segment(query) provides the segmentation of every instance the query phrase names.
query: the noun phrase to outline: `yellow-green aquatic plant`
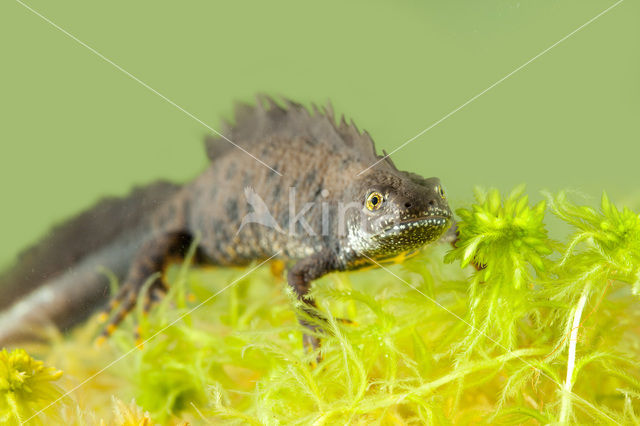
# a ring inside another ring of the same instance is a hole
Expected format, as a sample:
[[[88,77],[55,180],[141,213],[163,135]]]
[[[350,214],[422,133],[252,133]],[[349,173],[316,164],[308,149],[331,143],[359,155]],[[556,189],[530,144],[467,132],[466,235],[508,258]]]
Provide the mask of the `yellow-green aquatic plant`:
[[[562,193],[532,207],[521,187],[503,198],[497,191],[477,192],[475,204],[458,209],[460,237],[456,250],[436,244],[400,265],[352,273],[332,274],[321,279],[311,290],[328,322],[322,349],[324,359],[315,369],[310,364],[316,357],[301,350],[300,330],[290,304],[296,304],[285,283],[264,266],[247,275],[248,269],[174,270],[172,292],[146,318],[140,311],[109,342],[109,352],[95,352],[95,360],[86,348],[82,348],[87,374],[79,375],[80,368],[73,368],[78,381],[92,375],[97,364],[107,365],[121,354],[128,355],[82,387],[82,399],[62,401],[69,407],[95,413],[97,418],[113,417],[103,408],[104,392],[115,393],[123,401],[134,397],[154,421],[163,423],[300,424],[462,424],[479,423],[522,424],[572,423],[640,424],[640,302],[638,298],[640,262],[640,218],[630,209],[619,210],[604,196],[599,210],[574,204]],[[565,242],[552,240],[545,229],[546,213],[554,214],[574,231]],[[72,351],[74,343],[86,346],[82,329],[65,342],[65,350]],[[145,346],[134,350],[133,322],[139,323]],[[60,346],[51,351],[60,359]],[[107,387],[111,376],[118,386]],[[355,320],[351,325],[335,318]],[[485,267],[475,271],[470,263]],[[196,297],[191,301],[187,289]]]
[[[61,388],[54,383],[61,377],[62,372],[52,367],[45,366],[43,362],[34,359],[21,349],[16,349],[10,352],[6,350],[0,351],[0,424],[20,424],[48,406],[52,402],[58,399],[62,394]]]
[[[518,331],[518,322],[527,315],[533,314],[537,307],[534,294],[534,279],[547,271],[549,264],[548,256],[552,253],[553,242],[549,239],[544,223],[545,203],[541,202],[533,207],[529,207],[527,195],[523,195],[524,186],[519,186],[503,201],[496,189],[485,193],[477,189],[476,194],[477,203],[468,208],[460,208],[456,212],[460,218],[458,247],[445,257],[446,261],[460,260],[462,266],[473,264],[480,268],[472,277],[469,284],[468,333],[468,338],[461,342],[463,353],[470,355],[477,343],[488,338],[504,350],[510,350],[517,347],[519,338],[524,337]]]
[[[568,302],[568,317],[564,339],[558,344],[559,348],[567,347],[567,365],[559,421],[564,422],[572,420],[572,403],[574,398],[571,391],[584,366],[593,362],[601,363],[605,369],[610,369],[612,375],[625,376],[621,367],[612,367],[617,363],[626,363],[631,366],[640,365],[636,346],[640,343],[640,334],[630,335],[631,348],[635,347],[636,351],[631,358],[626,350],[615,354],[615,347],[605,348],[581,356],[577,355],[578,333],[583,322],[584,309],[588,302],[600,296],[600,301],[613,283],[631,285],[631,295],[626,292],[625,297],[637,296],[640,289],[640,216],[627,208],[620,211],[611,203],[606,194],[602,195],[600,212],[588,206],[578,206],[568,201],[565,193],[560,193],[552,202],[551,206],[554,213],[566,222],[573,226],[575,230],[558,265],[558,273],[565,282],[561,291],[549,292],[549,296],[559,301]],[[635,374],[630,376],[628,380],[634,389],[623,392],[627,401],[626,407],[632,409],[631,399],[634,394],[637,398],[637,368],[633,368]],[[620,342],[621,349],[627,346],[626,342]],[[637,297],[632,298],[637,303]]]

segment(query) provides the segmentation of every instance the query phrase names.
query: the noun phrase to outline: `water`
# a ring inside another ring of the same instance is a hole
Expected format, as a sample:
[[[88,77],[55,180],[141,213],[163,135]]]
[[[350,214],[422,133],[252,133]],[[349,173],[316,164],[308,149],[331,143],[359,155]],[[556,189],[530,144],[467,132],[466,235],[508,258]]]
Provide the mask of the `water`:
[[[178,6],[146,1],[86,5],[78,0],[56,5],[40,1],[29,2],[30,6],[210,126],[220,129],[222,117],[231,118],[234,100],[249,100],[256,91],[284,95],[305,103],[332,101],[336,111],[354,119],[359,126],[370,131],[380,149],[391,151],[438,121],[615,3],[600,1],[498,1],[480,2],[354,1],[327,0],[313,5],[292,1],[270,2],[248,6],[241,2],[207,2]],[[1,69],[0,184],[2,191],[0,265],[10,262],[19,249],[36,240],[49,226],[94,203],[100,196],[124,194],[133,184],[164,178],[184,181],[196,175],[206,164],[201,139],[208,129],[17,3],[4,2],[0,13],[9,18],[0,29],[1,38],[13,41],[3,46]],[[639,3],[627,0],[445,119],[392,156],[399,168],[441,178],[454,206],[469,202],[473,185],[494,186],[506,190],[525,181],[534,199],[540,189],[574,188],[595,198],[606,189],[614,200],[639,205],[638,173],[640,93]]]

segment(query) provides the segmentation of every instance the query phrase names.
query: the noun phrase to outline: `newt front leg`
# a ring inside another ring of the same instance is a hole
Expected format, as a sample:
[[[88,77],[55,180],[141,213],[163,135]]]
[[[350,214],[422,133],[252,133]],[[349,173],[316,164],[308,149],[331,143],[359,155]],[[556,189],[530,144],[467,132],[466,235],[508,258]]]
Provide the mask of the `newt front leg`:
[[[336,256],[331,250],[326,249],[299,261],[292,267],[288,273],[288,283],[294,291],[298,299],[304,303],[303,308],[304,314],[298,314],[298,320],[300,324],[309,330],[313,334],[307,333],[303,333],[303,345],[307,351],[316,351],[320,346],[320,340],[316,333],[322,329],[316,324],[310,323],[304,315],[311,316],[320,320],[326,320],[319,316],[315,310],[316,305],[314,300],[307,297],[312,281],[330,272],[339,270],[338,262]],[[321,360],[320,354],[317,361]],[[305,309],[306,305],[310,309]]]

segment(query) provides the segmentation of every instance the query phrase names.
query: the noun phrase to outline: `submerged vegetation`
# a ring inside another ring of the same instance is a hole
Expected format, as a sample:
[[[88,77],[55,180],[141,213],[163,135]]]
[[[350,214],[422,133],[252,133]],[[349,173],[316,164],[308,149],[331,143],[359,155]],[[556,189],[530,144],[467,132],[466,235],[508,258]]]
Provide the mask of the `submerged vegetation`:
[[[323,339],[323,362],[312,368],[315,354],[304,354],[300,341],[301,331],[290,307],[295,298],[286,290],[286,283],[267,266],[254,271],[231,269],[197,270],[173,269],[171,294],[146,318],[139,312],[99,350],[91,346],[98,326],[94,319],[65,339],[55,335],[51,346],[27,348],[65,371],[64,375],[33,360],[21,351],[0,353],[0,419],[24,420],[55,401],[55,405],[35,418],[62,418],[67,424],[100,424],[101,418],[116,424],[190,423],[285,424],[412,424],[481,423],[520,424],[577,423],[640,424],[640,216],[628,209],[620,210],[603,194],[599,209],[575,204],[563,193],[547,196],[547,201],[531,206],[522,186],[503,198],[496,190],[476,192],[476,203],[457,210],[461,238],[456,249],[436,244],[400,265],[359,272],[328,275],[315,284],[313,293],[328,321],[329,334]],[[544,225],[550,212],[572,228],[566,241],[553,241]],[[144,342],[136,349],[134,321],[138,321]],[[81,388],[62,399],[56,380],[63,389]],[[350,324],[336,318],[352,319]]]
[[[21,349],[17,349],[10,352],[6,350],[0,351],[0,424],[18,424],[34,416],[41,410],[46,410],[52,401],[61,397],[62,391],[54,382],[60,378],[62,372],[52,367],[45,366],[42,362],[34,359]],[[55,418],[55,414],[50,414]]]

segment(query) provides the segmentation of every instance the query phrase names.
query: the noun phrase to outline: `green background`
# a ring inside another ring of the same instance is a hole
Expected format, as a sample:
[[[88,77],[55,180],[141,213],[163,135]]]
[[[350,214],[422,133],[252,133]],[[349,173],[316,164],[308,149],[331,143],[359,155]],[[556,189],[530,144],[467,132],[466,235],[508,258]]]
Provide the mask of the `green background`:
[[[379,148],[391,151],[607,8],[614,1],[337,1],[203,2],[111,1],[105,2],[29,0],[28,5],[214,128],[220,128],[220,118],[230,117],[234,100],[250,100],[256,92],[286,96],[305,103],[332,103],[337,112],[344,113],[373,135]],[[52,225],[92,204],[101,196],[125,194],[132,186],[163,177],[183,182],[196,175],[207,165],[201,141],[207,129],[15,1],[0,2],[0,182],[1,188],[0,265],[8,263],[19,250],[34,241]],[[640,4],[627,0],[393,155],[398,167],[442,179],[454,207],[470,200],[474,184],[507,189],[526,181],[530,192],[571,188],[598,198],[603,188],[619,203],[635,203],[639,195],[640,89]]]

